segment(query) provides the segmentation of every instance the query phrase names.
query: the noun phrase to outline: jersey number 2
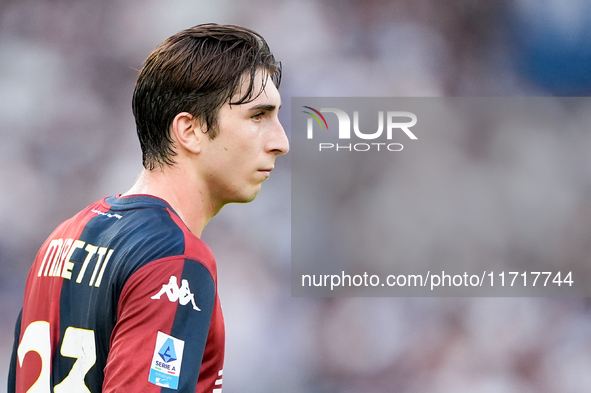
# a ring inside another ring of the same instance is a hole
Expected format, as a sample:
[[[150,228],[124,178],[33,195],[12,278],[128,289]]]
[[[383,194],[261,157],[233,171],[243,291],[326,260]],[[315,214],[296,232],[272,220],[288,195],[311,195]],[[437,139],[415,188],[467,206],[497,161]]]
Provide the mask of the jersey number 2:
[[[66,378],[60,383],[54,387],[54,393],[81,392],[90,392],[84,381],[86,374],[96,362],[96,353],[94,331],[72,327],[68,327],[65,331],[60,352],[62,356],[77,359]],[[28,325],[24,333],[17,352],[20,368],[22,365],[26,354],[31,351],[37,352],[41,359],[41,371],[37,379],[26,393],[50,393],[50,373],[51,355],[50,332],[50,324],[45,321],[35,321]]]

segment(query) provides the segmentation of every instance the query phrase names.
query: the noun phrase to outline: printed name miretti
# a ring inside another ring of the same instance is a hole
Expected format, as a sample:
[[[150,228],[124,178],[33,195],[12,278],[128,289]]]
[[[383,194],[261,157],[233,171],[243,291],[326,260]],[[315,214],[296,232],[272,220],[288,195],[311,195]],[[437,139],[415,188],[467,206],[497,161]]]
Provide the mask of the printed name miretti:
[[[88,285],[98,287],[100,286],[106,268],[110,260],[114,250],[107,247],[101,247],[87,243],[81,240],[68,238],[65,239],[59,238],[50,241],[38,271],[38,277],[61,277],[70,281],[78,268],[77,275],[75,282],[79,285],[84,279],[88,278]],[[72,256],[77,250],[78,256],[75,260],[81,260],[81,253],[86,252],[86,255],[81,266],[73,263]],[[90,266],[92,269],[92,261],[94,261],[94,267],[91,274],[86,272]]]
[[[307,106],[302,107],[308,110],[301,111],[311,116],[307,121],[307,139],[314,139],[314,119],[322,129],[329,130],[328,123],[322,113],[332,113],[337,116],[338,124],[338,141],[351,140],[351,120],[348,114],[343,110],[336,108],[321,108],[320,110]],[[414,133],[409,129],[417,123],[417,117],[413,112],[397,111],[387,111],[385,116],[386,120],[386,137],[388,141],[391,141],[395,132],[402,131],[406,136],[412,140],[418,139]],[[402,151],[403,145],[397,142],[344,143],[335,143],[323,142],[319,144],[319,151],[368,151],[372,150],[379,151]],[[360,130],[359,123],[359,111],[353,111],[353,131],[355,136],[360,139],[367,140],[374,140],[382,136],[384,129],[384,111],[378,111],[378,127],[377,131],[370,133],[365,133]]]

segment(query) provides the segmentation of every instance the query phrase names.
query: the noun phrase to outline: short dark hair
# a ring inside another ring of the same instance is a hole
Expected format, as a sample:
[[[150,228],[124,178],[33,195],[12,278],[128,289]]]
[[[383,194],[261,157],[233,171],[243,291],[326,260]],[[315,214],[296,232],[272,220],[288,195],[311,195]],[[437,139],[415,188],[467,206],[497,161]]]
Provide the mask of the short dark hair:
[[[218,132],[217,119],[219,110],[224,103],[241,104],[254,100],[262,91],[264,84],[258,90],[254,83],[256,71],[262,69],[265,74],[263,80],[267,80],[267,74],[278,89],[281,79],[281,63],[276,61],[263,37],[250,29],[232,25],[204,24],[180,32],[170,37],[157,47],[146,60],[139,74],[133,95],[132,106],[142,153],[142,162],[144,167],[151,170],[157,166],[172,165],[174,161],[173,141],[170,134],[170,126],[175,116],[182,112],[190,113],[205,125],[210,138],[215,138]],[[235,98],[245,78],[249,78],[249,85],[247,91]]]

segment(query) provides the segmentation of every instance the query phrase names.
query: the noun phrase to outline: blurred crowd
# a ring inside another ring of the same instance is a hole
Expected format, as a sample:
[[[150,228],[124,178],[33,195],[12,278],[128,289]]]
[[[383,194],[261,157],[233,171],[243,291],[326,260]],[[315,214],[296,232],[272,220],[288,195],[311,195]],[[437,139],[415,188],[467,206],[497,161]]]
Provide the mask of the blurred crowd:
[[[189,0],[0,0],[0,261],[1,318],[0,323],[0,385],[5,386],[15,320],[20,309],[26,275],[40,245],[57,224],[101,197],[126,192],[139,172],[141,156],[131,112],[131,96],[138,69],[151,50],[165,38],[182,29],[204,22],[232,23],[247,26],[262,34],[283,66],[281,121],[290,135],[290,98],[300,96],[586,96],[591,92],[591,0],[480,0],[343,0],[250,0],[241,2]],[[226,321],[227,343],[224,392],[349,393],[398,392],[575,393],[591,391],[591,308],[584,298],[292,298],[290,294],[290,155],[278,158],[276,170],[252,204],[227,206],[209,223],[202,236],[215,252],[219,270],[219,289]],[[565,227],[566,249],[551,248],[560,257],[591,261],[590,162],[582,158],[560,194],[576,195],[575,202],[561,205],[560,213],[574,220]],[[556,136],[538,135],[530,129],[516,155],[533,158]],[[462,158],[467,166],[477,162],[489,142],[475,131]],[[537,228],[524,226],[517,232],[513,243],[535,249]],[[591,145],[587,129],[568,134],[582,152]],[[508,165],[506,175],[527,176]]]

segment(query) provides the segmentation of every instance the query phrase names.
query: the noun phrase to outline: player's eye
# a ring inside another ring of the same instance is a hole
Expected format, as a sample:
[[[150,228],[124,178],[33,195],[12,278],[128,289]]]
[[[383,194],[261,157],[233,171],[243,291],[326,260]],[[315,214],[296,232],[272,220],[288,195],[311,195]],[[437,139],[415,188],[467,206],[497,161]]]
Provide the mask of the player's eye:
[[[259,112],[257,113],[251,117],[254,120],[261,120],[261,119],[264,115],[266,113],[262,112]]]

